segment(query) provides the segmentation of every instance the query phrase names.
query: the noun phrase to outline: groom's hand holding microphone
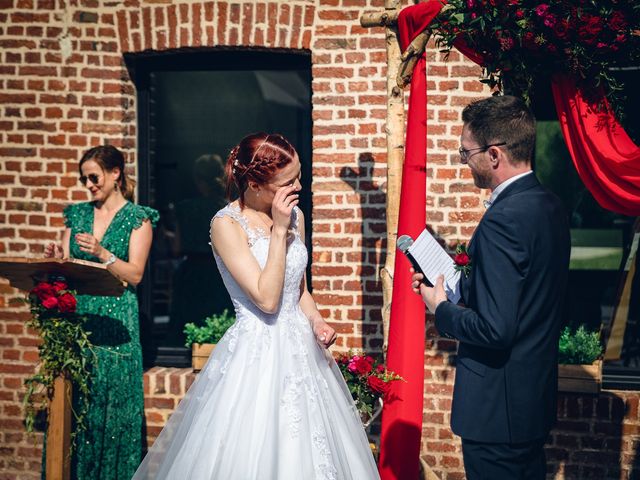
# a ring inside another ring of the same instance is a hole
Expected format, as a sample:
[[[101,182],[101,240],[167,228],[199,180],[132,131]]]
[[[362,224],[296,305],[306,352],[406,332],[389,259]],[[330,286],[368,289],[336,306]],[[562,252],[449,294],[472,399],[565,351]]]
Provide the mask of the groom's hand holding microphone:
[[[412,290],[417,294],[421,295],[425,304],[430,312],[434,314],[438,305],[443,301],[447,301],[447,296],[444,287],[444,275],[439,275],[434,287],[425,276],[422,271],[418,263],[409,250],[414,241],[409,235],[401,235],[397,241],[397,247],[407,258],[410,262],[412,266],[410,270],[412,274]]]

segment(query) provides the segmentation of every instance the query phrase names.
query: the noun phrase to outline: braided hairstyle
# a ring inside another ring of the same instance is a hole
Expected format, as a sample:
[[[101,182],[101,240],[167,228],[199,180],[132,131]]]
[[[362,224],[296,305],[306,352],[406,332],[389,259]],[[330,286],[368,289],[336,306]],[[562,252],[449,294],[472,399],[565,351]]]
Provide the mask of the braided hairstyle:
[[[280,134],[270,134],[259,132],[245,136],[231,151],[228,157],[225,169],[226,177],[226,190],[227,196],[230,200],[236,189],[241,205],[244,206],[244,195],[251,181],[261,185],[267,184],[276,172],[293,161],[296,151],[289,141]]]

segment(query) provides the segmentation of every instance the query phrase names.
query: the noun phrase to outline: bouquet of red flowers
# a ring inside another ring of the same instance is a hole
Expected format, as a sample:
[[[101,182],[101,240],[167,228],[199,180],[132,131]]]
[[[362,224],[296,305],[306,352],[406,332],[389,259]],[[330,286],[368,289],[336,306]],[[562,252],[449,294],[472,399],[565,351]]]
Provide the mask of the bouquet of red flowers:
[[[53,383],[57,377],[62,376],[72,382],[76,390],[81,393],[83,399],[78,410],[74,412],[76,419],[76,428],[72,436],[84,427],[83,422],[88,406],[89,374],[85,352],[91,349],[88,333],[84,329],[85,317],[76,313],[77,302],[75,294],[63,280],[39,282],[29,293],[27,299],[31,307],[32,319],[26,324],[37,331],[42,339],[39,349],[40,364],[37,373],[25,380],[27,391],[24,398],[27,431],[32,431],[38,411],[47,409],[46,397],[51,398],[53,394]]]
[[[388,394],[392,381],[403,380],[402,377],[393,372],[388,370],[384,364],[373,357],[363,352],[355,354],[351,351],[347,354],[343,354],[338,358],[337,363],[351,393],[361,417],[364,421],[370,420],[374,415],[374,408]]]
[[[32,289],[29,295],[32,308],[32,314],[34,309],[37,310],[40,315],[48,313],[50,314],[63,313],[75,313],[77,303],[74,293],[68,289],[67,283],[60,281],[53,282],[40,282]]]

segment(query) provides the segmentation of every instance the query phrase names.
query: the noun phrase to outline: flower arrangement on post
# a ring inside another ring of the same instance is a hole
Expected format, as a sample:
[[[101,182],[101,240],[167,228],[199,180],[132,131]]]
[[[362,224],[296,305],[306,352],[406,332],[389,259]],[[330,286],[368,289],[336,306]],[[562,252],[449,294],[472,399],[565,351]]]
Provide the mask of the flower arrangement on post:
[[[640,58],[640,38],[637,33],[640,26],[640,3],[635,0],[564,0],[553,2],[542,2],[530,0],[449,0],[430,28],[443,52],[448,54],[455,44],[463,43],[481,57],[485,84],[503,89],[503,82],[507,81],[512,93],[523,97],[527,102],[536,77],[562,72],[573,74],[586,95],[594,92],[594,88],[604,84],[612,95],[620,88],[611,74],[611,68],[628,65]]]
[[[389,392],[391,382],[405,379],[391,371],[387,370],[386,366],[373,357],[363,352],[356,354],[351,351],[347,354],[343,354],[337,359],[337,363],[351,393],[361,417],[366,428],[379,412],[374,413],[377,404],[381,406],[381,402]]]
[[[87,334],[83,327],[87,318],[76,313],[76,301],[75,292],[68,289],[68,285],[64,281],[39,282],[29,293],[27,299],[30,305],[32,319],[26,324],[37,331],[42,339],[39,349],[40,364],[37,372],[25,380],[27,390],[23,402],[25,410],[25,422],[28,431],[33,431],[37,411],[48,409],[47,400],[52,398],[54,380],[61,375],[73,383],[75,391],[81,393],[83,399],[78,410],[73,412],[76,420],[76,428],[72,434],[73,441],[78,431],[84,428],[83,421],[88,408],[89,376],[86,356],[82,353],[92,347]]]

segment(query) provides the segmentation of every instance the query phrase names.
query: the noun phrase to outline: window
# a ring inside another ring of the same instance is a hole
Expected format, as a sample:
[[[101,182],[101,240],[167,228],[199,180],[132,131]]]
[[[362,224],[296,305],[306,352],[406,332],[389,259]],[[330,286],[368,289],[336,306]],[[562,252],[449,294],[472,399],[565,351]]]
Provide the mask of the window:
[[[603,383],[605,388],[640,388],[640,279],[628,277],[626,268],[637,229],[636,218],[613,213],[600,207],[578,176],[563,139],[549,92],[541,92],[534,101],[534,108],[538,122],[538,134],[534,167],[539,180],[561,198],[570,216],[572,242],[569,281],[565,311],[565,324],[575,328],[582,324],[591,330],[601,331],[610,353],[616,340],[612,338],[611,332],[614,315],[618,312],[616,334],[621,345],[614,357],[604,362]],[[640,140],[638,116],[640,109],[640,93],[630,87],[640,79],[640,71],[633,69],[616,72],[626,86],[627,99],[623,124],[636,143]],[[626,299],[621,295],[628,280]],[[637,257],[631,261],[637,264]]]
[[[214,213],[225,204],[222,167],[230,150],[246,134],[261,131],[282,133],[297,148],[302,164],[303,194],[300,205],[305,214],[307,237],[310,233],[311,203],[311,103],[310,53],[305,51],[208,49],[132,55],[125,57],[136,86],[138,97],[139,187],[140,203],[160,210],[161,220],[154,234],[154,242],[148,269],[140,289],[141,307],[141,334],[145,365],[186,366],[190,364],[190,350],[184,346],[183,326],[188,322],[201,322],[209,315],[233,308],[214,261],[209,244],[209,223]]]

